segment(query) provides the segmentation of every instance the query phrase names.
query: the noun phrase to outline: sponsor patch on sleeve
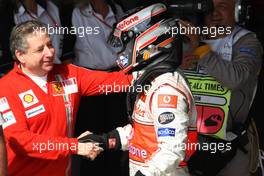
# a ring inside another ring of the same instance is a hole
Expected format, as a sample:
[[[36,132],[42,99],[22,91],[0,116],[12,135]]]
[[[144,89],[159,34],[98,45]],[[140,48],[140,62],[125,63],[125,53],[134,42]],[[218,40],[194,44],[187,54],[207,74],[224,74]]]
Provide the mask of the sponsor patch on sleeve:
[[[175,137],[175,129],[173,128],[158,128],[158,137],[169,137],[167,136]]]
[[[252,56],[256,57],[257,53],[256,55],[256,50],[253,48],[241,47],[240,49],[240,53],[243,53],[248,54]]]
[[[38,103],[39,101],[32,90],[29,90],[25,92],[19,94],[19,96],[22,102],[24,107],[26,108]]]
[[[28,110],[25,112],[28,119],[29,118],[30,118],[39,114],[46,111],[45,110],[45,109],[43,105],[39,105],[41,106],[38,106],[29,110]]]
[[[7,97],[3,97],[1,98],[0,99],[0,112],[2,112],[6,111],[10,109],[10,107],[6,98]]]
[[[161,94],[159,95],[158,96],[158,108],[177,108],[177,105],[178,97],[174,95]]]
[[[3,119],[4,117],[5,123],[3,124],[3,128],[5,128],[11,125],[16,123],[16,120],[14,115],[12,111],[10,111],[8,112],[3,114]]]

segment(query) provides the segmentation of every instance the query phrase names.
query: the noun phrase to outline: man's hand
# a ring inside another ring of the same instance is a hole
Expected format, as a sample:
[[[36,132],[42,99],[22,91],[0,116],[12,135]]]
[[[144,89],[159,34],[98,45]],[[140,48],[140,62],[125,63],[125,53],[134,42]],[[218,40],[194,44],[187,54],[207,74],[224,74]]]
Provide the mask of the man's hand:
[[[191,69],[195,68],[196,65],[198,61],[199,57],[197,55],[189,54],[184,56],[183,55],[182,64],[180,66],[181,69]]]
[[[83,143],[79,142],[78,145],[78,149],[77,154],[83,156],[92,160],[94,160],[97,156],[97,155],[101,153],[102,150],[103,152],[102,148],[99,147],[98,143],[94,142],[87,142]],[[82,137],[92,133],[88,131],[87,131],[83,133],[78,137],[78,139],[82,138]]]
[[[94,160],[97,156],[97,155],[101,153],[102,149],[97,145],[94,143],[89,142],[87,143],[78,143],[78,149],[77,154],[83,156],[92,160]]]
[[[78,139],[79,142],[82,143],[86,143],[91,142],[97,144],[98,147],[104,150],[117,150],[121,149],[121,143],[119,134],[117,130],[112,130],[112,131],[98,135],[99,134],[92,134],[88,132],[87,133],[83,133]]]

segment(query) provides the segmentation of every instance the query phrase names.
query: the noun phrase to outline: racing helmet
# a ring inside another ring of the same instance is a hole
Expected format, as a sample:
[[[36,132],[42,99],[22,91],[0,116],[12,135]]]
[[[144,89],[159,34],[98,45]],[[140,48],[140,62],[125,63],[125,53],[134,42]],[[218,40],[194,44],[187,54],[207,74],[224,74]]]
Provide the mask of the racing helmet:
[[[121,49],[118,53],[117,64],[120,68],[126,72],[133,70],[134,71],[142,69],[147,66],[153,64],[155,60],[156,64],[163,59],[168,58],[168,54],[174,51],[173,47],[175,47],[177,42],[176,41],[177,36],[173,36],[171,31],[173,26],[177,26],[177,19],[171,17],[167,10],[166,5],[161,3],[157,3],[147,7],[138,9],[124,17],[122,21],[118,23],[109,38],[108,43],[113,47],[118,47]],[[181,49],[181,46],[176,48]],[[175,56],[174,58],[170,58],[176,60]],[[166,58],[164,54],[167,54]],[[178,59],[182,56],[179,56]]]

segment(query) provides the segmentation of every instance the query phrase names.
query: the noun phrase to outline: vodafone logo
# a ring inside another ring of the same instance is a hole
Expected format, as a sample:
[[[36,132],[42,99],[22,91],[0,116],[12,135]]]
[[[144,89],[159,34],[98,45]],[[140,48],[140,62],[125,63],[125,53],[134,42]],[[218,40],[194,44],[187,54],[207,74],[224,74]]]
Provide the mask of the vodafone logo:
[[[178,97],[174,95],[171,95],[161,94],[159,95],[158,96],[158,108],[177,108]]]
[[[118,24],[118,29],[122,30],[140,19],[139,18],[138,16],[133,16],[135,17],[132,17],[128,19],[123,20],[123,21]]]
[[[171,101],[171,97],[169,96],[164,96],[163,99],[164,103],[170,103]]]
[[[129,151],[130,155],[137,156],[135,157],[145,158],[143,159],[147,158],[147,151],[143,149],[139,148],[135,146],[132,145],[134,144],[130,144],[129,147]]]

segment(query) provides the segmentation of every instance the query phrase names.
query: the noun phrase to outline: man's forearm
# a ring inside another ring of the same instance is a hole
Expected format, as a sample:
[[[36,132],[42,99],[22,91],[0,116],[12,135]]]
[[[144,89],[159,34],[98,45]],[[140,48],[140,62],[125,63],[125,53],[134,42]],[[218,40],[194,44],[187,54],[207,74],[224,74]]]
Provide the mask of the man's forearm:
[[[3,176],[7,176],[7,164],[6,149],[5,142],[3,134],[2,128],[0,125],[0,175]]]

